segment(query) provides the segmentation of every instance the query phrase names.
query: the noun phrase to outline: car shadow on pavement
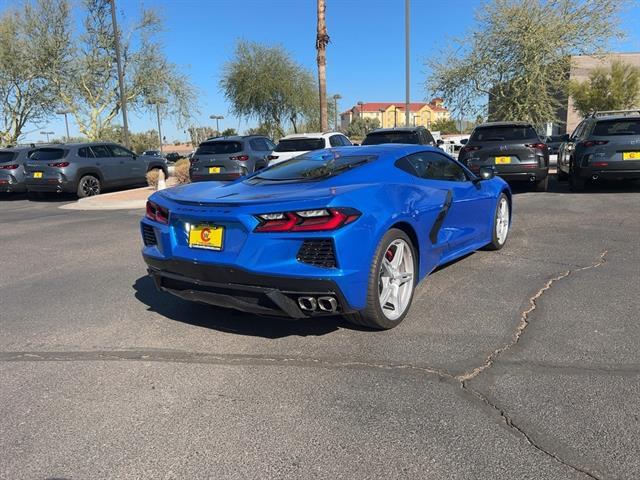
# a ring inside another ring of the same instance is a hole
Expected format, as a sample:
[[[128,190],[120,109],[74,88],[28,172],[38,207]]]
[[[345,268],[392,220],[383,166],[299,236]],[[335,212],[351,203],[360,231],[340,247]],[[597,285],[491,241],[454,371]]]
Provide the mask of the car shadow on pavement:
[[[340,317],[322,317],[296,320],[279,317],[260,316],[183,300],[168,293],[158,291],[150,277],[145,276],[137,279],[133,286],[136,299],[148,306],[148,310],[159,314],[169,319],[200,327],[213,329],[224,332],[272,339],[276,339],[290,336],[316,336],[325,335],[341,329],[369,331],[349,323]]]

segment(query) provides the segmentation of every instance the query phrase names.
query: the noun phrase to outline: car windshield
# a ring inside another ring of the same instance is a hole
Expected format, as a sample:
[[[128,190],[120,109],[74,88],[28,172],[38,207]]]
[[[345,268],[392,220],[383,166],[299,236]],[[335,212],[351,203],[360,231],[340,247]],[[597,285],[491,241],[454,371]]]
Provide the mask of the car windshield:
[[[523,126],[519,125],[507,125],[503,126],[492,126],[476,128],[470,138],[470,142],[495,141],[533,140],[534,139],[538,139],[538,135],[533,127],[527,125]]]
[[[592,133],[595,136],[604,136],[627,135],[640,135],[640,119],[625,119],[623,120],[609,120],[597,122]]]
[[[66,151],[62,149],[54,148],[42,148],[34,151],[30,154],[29,158],[33,160],[40,160],[44,161],[51,160],[57,160],[62,158],[66,155]]]
[[[0,152],[0,163],[3,163],[12,161],[16,154],[15,152],[1,151]]]
[[[245,181],[250,184],[291,181],[311,181],[329,178],[376,159],[376,155],[343,155],[338,152],[324,150],[320,152],[310,152],[265,169]]]
[[[393,143],[398,144],[418,144],[420,143],[418,134],[416,132],[404,131],[400,131],[396,132],[387,132],[371,133],[367,135],[361,145],[373,145]]]
[[[280,140],[274,151],[279,152],[311,151],[324,148],[324,139],[320,138],[297,138],[295,139],[288,139]]]
[[[242,151],[242,145],[240,142],[232,141],[213,141],[200,144],[195,154],[203,155],[226,154],[237,153]]]

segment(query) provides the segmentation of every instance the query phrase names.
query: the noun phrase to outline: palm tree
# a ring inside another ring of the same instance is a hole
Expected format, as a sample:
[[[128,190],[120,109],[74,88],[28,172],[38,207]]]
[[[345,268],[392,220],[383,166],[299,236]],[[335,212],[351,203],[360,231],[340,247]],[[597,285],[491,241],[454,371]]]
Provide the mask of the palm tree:
[[[322,131],[328,131],[328,111],[326,93],[326,48],[329,41],[329,36],[327,32],[325,17],[325,0],[317,0],[317,31],[316,46],[317,54],[318,76],[320,111],[320,122]]]

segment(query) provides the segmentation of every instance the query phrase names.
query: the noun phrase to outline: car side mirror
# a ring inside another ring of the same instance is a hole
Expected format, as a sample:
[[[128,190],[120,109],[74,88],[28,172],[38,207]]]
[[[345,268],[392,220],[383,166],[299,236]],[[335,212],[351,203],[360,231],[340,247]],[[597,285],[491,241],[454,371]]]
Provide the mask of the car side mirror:
[[[468,143],[468,139],[466,138],[464,138],[460,140],[460,144],[465,145]]]
[[[490,180],[494,178],[495,176],[495,171],[494,167],[490,166],[483,166],[485,167],[481,167],[477,176],[474,180],[474,184],[480,181]]]
[[[437,145],[441,145],[445,143],[444,142],[442,139],[439,139],[436,141]]]

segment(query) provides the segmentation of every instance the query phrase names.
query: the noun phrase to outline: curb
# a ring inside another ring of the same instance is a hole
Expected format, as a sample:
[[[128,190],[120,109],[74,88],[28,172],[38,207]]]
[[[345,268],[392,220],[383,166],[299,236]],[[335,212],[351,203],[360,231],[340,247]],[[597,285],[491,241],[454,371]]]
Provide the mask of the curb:
[[[60,206],[61,209],[78,210],[109,210],[132,209],[141,209],[145,207],[148,196],[156,191],[148,187],[140,187],[142,188],[131,189],[101,194],[97,196],[79,199],[75,202],[70,203]],[[108,201],[112,197],[125,194],[130,194],[137,191],[141,192],[148,191],[147,195],[140,199],[116,201]]]

